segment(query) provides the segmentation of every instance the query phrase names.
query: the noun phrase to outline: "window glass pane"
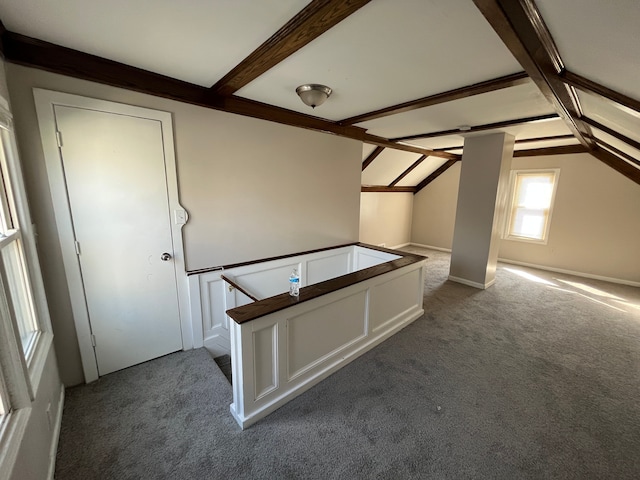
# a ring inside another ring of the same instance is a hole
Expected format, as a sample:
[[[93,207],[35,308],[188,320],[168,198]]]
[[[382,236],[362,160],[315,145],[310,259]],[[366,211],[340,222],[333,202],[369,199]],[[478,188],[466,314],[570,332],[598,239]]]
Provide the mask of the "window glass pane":
[[[521,208],[516,210],[511,234],[520,236],[538,239],[542,239],[545,223],[545,216],[542,212],[523,208]]]
[[[18,226],[14,224],[12,210],[15,211],[15,206],[12,200],[12,194],[8,175],[5,149],[7,145],[9,145],[6,138],[7,132],[1,129],[0,130],[0,141],[1,145],[0,152],[0,179],[4,188],[0,189],[0,234],[6,235],[9,230]]]
[[[2,258],[8,282],[10,296],[18,327],[24,354],[28,355],[32,343],[35,337],[37,330],[36,320],[23,252],[19,236],[15,240],[3,246],[2,251]]]
[[[537,208],[544,209],[549,207],[553,190],[553,179],[548,175],[519,175],[520,179],[519,188],[518,205],[529,208]]]
[[[555,172],[515,172],[513,185],[515,190],[512,198],[511,213],[508,235],[515,237],[537,240],[544,240],[546,236],[547,226],[554,190]]]

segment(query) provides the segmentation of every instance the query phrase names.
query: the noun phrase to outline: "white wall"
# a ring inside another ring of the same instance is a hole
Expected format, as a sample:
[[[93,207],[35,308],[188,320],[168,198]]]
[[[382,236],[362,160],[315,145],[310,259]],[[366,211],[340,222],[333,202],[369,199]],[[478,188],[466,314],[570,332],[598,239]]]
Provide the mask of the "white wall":
[[[203,268],[358,241],[359,202],[362,143],[353,140],[203,108],[16,65],[7,64],[7,73],[16,122],[16,129],[25,167],[26,182],[34,217],[40,236],[39,245],[54,328],[60,369],[65,384],[70,385],[83,382],[77,343],[65,281],[31,88],[38,87],[166,111],[173,113],[177,163],[181,203],[189,212],[190,220],[183,230],[188,269]]]
[[[457,162],[414,196],[414,200],[412,220],[412,231],[411,242],[414,243],[450,249],[452,245],[457,203],[459,183],[461,168],[461,162]]]
[[[413,193],[382,193],[367,192],[361,193],[360,210],[360,242],[376,245],[384,244],[389,248],[409,243],[411,239],[411,233],[413,198]]]
[[[640,282],[640,186],[588,154],[528,158],[514,158],[512,169],[549,168],[560,168],[560,171],[547,246],[503,239],[499,254],[502,258],[635,282]]]
[[[560,175],[547,245],[542,245],[502,239],[499,251],[499,258],[632,282],[640,282],[640,249],[637,242],[640,237],[640,186],[620,174],[588,154],[521,158],[513,158],[512,169],[560,168]],[[444,248],[451,248],[459,175],[459,167],[455,165],[415,196],[414,206],[412,242]]]

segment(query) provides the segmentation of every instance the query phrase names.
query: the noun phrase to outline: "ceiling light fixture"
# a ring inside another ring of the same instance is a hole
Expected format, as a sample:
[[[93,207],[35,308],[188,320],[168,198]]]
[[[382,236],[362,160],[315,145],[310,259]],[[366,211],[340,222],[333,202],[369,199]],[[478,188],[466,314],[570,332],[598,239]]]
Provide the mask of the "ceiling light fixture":
[[[332,89],[326,86],[318,84],[305,84],[296,88],[296,92],[305,104],[314,108],[325,102],[332,92]]]

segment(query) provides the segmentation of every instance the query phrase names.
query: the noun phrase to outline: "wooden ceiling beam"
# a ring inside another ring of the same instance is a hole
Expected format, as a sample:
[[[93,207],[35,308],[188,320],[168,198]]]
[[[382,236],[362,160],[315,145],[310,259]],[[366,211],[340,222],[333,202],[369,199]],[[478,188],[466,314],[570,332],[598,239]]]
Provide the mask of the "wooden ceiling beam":
[[[417,187],[408,186],[410,187],[400,187],[378,186],[366,186],[362,185],[361,188],[361,192],[366,193],[366,192],[381,193],[415,193]]]
[[[366,133],[365,133],[362,141],[366,143],[378,146],[386,147],[409,152],[449,159],[459,159],[460,155],[453,154],[446,152],[438,152],[426,148],[408,144],[396,142],[386,138]]]
[[[308,115],[235,96],[222,96],[212,95],[210,89],[65,47],[11,32],[5,31],[0,38],[6,60],[13,63],[116,87],[199,106],[321,132],[329,133],[379,146],[398,150],[450,159],[460,157],[446,152],[436,152],[417,146],[393,142],[386,138],[366,133],[365,129],[326,120]]]
[[[369,0],[312,0],[308,5],[290,20],[272,36],[210,88],[218,95],[231,95],[309,43],[371,1]]]
[[[514,151],[513,156],[514,158],[519,157],[546,156],[551,155],[560,155],[580,153],[588,153],[591,151],[586,146],[579,144],[577,145],[573,145],[557,146],[533,149],[518,150]]]
[[[130,90],[209,108],[322,132],[326,132],[358,140],[362,140],[366,130],[352,126],[345,126],[308,115],[238,97],[223,97],[213,96],[207,88],[71,49],[7,31],[2,37],[6,61],[18,64]]]
[[[117,62],[5,30],[2,36],[5,60],[17,64],[112,86],[201,106],[207,106],[208,88],[203,87]]]
[[[376,147],[367,157],[363,162],[362,165],[362,171],[363,171],[381,154],[384,149],[384,147]]]
[[[606,142],[598,138],[594,138],[594,140],[597,144],[610,151],[616,155],[627,160],[632,163],[640,167],[640,160],[612,146]]]
[[[637,168],[614,154],[598,146],[596,146],[590,153],[599,160],[608,165],[631,180],[640,185],[640,168]],[[608,146],[614,151],[618,150]]]
[[[543,148],[517,151],[514,152],[514,157],[524,157],[550,155],[554,155],[578,153],[594,153],[582,145],[568,145],[566,146],[560,146]],[[457,162],[454,160],[449,160],[422,181],[416,187],[416,193],[418,193]],[[620,163],[613,159],[609,158],[608,161],[612,163]],[[628,176],[634,173],[628,170]]]
[[[566,135],[548,136],[540,137],[536,137],[524,139],[519,139],[515,140],[515,144],[522,143],[531,143],[549,141],[557,140],[576,139],[571,133]],[[458,146],[454,146],[450,147],[438,148],[434,149],[434,151],[447,151],[451,150],[462,149],[463,145]]]
[[[578,141],[589,149],[595,146],[591,138],[589,127],[580,120],[580,106],[574,91],[559,76],[564,70],[564,65],[554,42],[533,0],[472,0],[516,59],[532,79],[549,102],[553,104],[558,114],[565,122]]]
[[[288,125],[336,135],[362,141],[365,135],[366,131],[358,127],[350,126],[345,126],[316,117],[252,100],[234,96],[223,97],[219,96],[209,97],[207,107],[227,112]]]
[[[422,155],[410,166],[400,175],[394,180],[389,184],[389,187],[393,187],[398,183],[405,177],[413,170],[423,162],[427,157],[426,155]]]
[[[573,87],[598,96],[606,100],[611,104],[617,107],[622,106],[631,111],[632,114],[637,117],[640,115],[640,101],[615,91],[578,75],[565,70],[560,75],[562,80]]]
[[[371,112],[341,120],[340,123],[347,125],[351,125],[392,115],[406,112],[426,107],[473,96],[515,86],[521,85],[529,81],[528,75],[524,72],[509,75],[463,87],[392,106],[381,109]]]
[[[417,185],[414,194],[418,193],[442,174],[457,162],[457,160],[449,160],[441,166],[428,176]]]
[[[595,142],[589,126],[583,119],[578,97],[574,89],[566,80],[565,67],[553,39],[542,18],[533,0],[473,0],[476,5],[513,55],[536,84],[542,93],[554,106],[558,114],[581,144],[588,148],[591,154],[620,173],[640,184],[640,170],[619,157],[599,147]],[[575,81],[577,77],[568,77]]]
[[[460,135],[477,132],[508,127],[528,123],[533,123],[550,120],[559,118],[557,114],[548,114],[547,115],[543,115],[510,120],[475,126],[470,127],[468,130],[460,130],[459,128],[436,132],[417,134],[401,137],[391,138],[390,141],[395,142],[419,139],[432,138],[451,135]],[[439,149],[434,151],[438,153],[442,153]]]
[[[624,135],[586,116],[582,118],[586,123],[593,127],[598,129],[614,137],[633,148],[640,150],[640,142],[639,142]]]

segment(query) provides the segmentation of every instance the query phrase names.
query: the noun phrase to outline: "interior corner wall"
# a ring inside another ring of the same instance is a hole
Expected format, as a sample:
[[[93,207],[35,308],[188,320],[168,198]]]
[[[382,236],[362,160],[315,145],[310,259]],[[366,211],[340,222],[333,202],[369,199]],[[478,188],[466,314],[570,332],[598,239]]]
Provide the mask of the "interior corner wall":
[[[513,158],[512,169],[535,169],[560,168],[547,245],[543,245],[502,239],[499,255],[501,259],[510,260],[621,280],[640,283],[640,249],[637,244],[640,234],[640,186],[588,154],[575,154],[571,155]]]
[[[512,169],[534,169],[559,168],[560,172],[549,232],[548,244],[544,245],[503,239],[500,244],[499,259],[636,283],[640,281],[640,250],[637,245],[640,234],[640,186],[588,154],[563,155],[513,158]],[[451,249],[460,168],[457,163],[415,196],[412,232],[412,242],[442,248]]]
[[[61,375],[66,386],[81,383],[83,378],[75,330],[65,278],[32,91],[35,87],[172,112],[180,199],[190,218],[183,230],[187,269],[198,269],[349,243],[358,241],[362,143],[354,140],[200,107],[13,64],[6,64],[9,90],[14,110],[17,137],[24,167],[28,195],[39,234],[38,245],[50,306]]]
[[[411,242],[417,244],[450,250],[452,247],[456,213],[461,166],[461,162],[457,162],[414,196]]]
[[[379,192],[362,192],[360,205],[360,241],[374,245],[379,245],[383,244],[388,248],[405,245],[411,242],[411,234],[413,199],[413,193]]]

